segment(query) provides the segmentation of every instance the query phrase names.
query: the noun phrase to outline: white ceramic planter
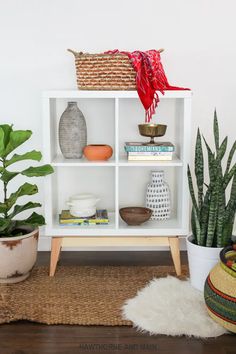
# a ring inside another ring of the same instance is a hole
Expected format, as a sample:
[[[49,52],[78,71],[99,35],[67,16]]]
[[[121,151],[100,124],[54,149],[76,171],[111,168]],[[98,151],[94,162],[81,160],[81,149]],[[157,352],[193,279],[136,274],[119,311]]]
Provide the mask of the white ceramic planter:
[[[38,228],[25,235],[17,237],[0,238],[0,283],[16,283],[26,279],[29,275],[36,261],[37,256],[38,240],[39,232]]]
[[[187,239],[187,249],[189,266],[190,276],[190,281],[192,286],[198,290],[203,291],[204,287],[205,281],[210,271],[219,261],[219,254],[222,248],[206,247],[196,245],[191,242],[193,240],[193,236],[189,236]]]

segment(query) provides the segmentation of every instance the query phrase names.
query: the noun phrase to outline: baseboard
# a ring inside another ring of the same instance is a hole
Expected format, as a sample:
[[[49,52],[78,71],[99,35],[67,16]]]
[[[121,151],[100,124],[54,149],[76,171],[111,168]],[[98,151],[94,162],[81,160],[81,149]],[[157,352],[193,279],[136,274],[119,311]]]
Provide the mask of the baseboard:
[[[135,246],[133,247],[93,247],[67,248],[63,248],[63,251],[164,251],[169,250],[169,248],[165,246],[161,247],[158,246],[154,247],[139,247]],[[51,247],[51,238],[46,236],[41,236],[39,239],[39,251],[50,251]],[[186,250],[186,242],[185,237],[181,237],[180,240],[180,249],[182,250]]]

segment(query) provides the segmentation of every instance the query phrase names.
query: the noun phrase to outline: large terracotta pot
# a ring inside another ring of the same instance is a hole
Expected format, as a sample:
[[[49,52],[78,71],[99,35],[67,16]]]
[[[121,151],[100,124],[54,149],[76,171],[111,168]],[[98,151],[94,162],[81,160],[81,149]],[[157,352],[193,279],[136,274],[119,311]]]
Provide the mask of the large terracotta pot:
[[[91,145],[87,145],[84,149],[84,154],[87,159],[92,161],[99,160],[107,160],[112,156],[113,152],[113,151],[112,147],[108,145],[97,144],[93,144]]]
[[[0,238],[0,283],[16,283],[26,279],[29,275],[36,261],[37,256],[38,240],[39,232],[38,228],[33,230],[32,229],[25,235],[16,237],[12,237]]]

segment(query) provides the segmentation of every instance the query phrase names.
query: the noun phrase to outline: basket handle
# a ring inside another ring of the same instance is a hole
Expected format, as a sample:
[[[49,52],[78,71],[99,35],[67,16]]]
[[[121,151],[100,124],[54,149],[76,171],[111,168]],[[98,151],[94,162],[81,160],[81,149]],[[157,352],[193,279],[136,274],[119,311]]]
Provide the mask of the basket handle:
[[[233,245],[225,247],[220,253],[220,259],[223,264],[228,268],[229,268],[233,271],[236,272],[236,262],[232,261],[233,260],[228,259],[229,257],[233,255],[236,261],[236,244],[233,244]],[[228,257],[226,256],[228,255]]]
[[[71,52],[74,56],[78,55],[82,55],[84,53],[82,52],[77,52],[71,49],[67,49],[67,51]]]
[[[71,49],[67,49],[67,51],[71,52],[74,56],[78,55],[82,55],[84,53],[82,52],[77,52]],[[162,48],[161,48],[157,51],[160,53],[161,53],[165,50]]]

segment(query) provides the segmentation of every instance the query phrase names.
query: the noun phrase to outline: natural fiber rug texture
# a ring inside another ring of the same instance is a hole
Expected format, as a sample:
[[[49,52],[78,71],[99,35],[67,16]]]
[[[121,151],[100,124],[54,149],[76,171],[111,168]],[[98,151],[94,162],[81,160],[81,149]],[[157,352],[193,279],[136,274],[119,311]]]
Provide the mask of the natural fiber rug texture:
[[[58,266],[55,277],[52,278],[48,276],[48,267],[38,267],[34,269],[31,276],[23,282],[16,284],[4,285],[0,285],[0,323],[6,323],[18,320],[28,320],[48,324],[67,324],[90,325],[132,325],[131,321],[122,319],[122,306],[126,300],[135,296],[138,290],[144,287],[148,282],[154,278],[164,277],[168,274],[175,275],[174,268],[167,266],[147,266],[143,267],[135,266],[99,266],[95,267],[87,266]],[[183,277],[187,275],[187,268],[183,266]]]

